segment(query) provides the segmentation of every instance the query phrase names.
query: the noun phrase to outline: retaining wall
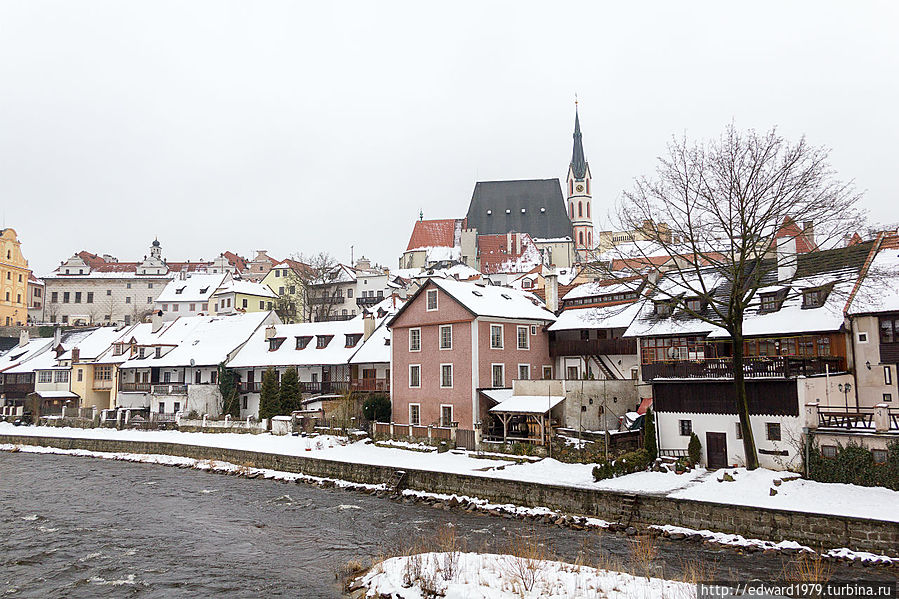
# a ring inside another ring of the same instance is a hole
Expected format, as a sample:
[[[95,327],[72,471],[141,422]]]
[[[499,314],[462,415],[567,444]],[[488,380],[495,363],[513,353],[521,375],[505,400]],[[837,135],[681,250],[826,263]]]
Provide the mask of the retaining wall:
[[[634,523],[679,526],[700,530],[705,529],[776,541],[785,539],[824,549],[847,547],[851,549],[895,556],[899,547],[899,524],[888,521],[732,505],[640,494]],[[92,451],[174,455],[199,459],[218,460],[260,468],[266,468],[362,483],[388,483],[397,468],[251,451],[157,442],[0,435],[0,443],[47,446],[64,449],[79,449]],[[440,472],[407,469],[406,487],[417,490],[477,497],[496,503],[510,503],[528,506],[544,506],[568,513],[593,516],[614,522],[619,520],[622,500],[627,494],[610,491],[577,488]]]

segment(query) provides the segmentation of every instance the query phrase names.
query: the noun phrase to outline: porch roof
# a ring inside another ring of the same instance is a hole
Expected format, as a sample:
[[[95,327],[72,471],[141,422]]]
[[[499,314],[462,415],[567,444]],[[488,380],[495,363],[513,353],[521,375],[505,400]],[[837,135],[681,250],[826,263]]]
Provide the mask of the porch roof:
[[[488,411],[494,413],[514,413],[543,414],[549,411],[564,400],[566,396],[550,396],[544,395],[536,396],[513,395]]]

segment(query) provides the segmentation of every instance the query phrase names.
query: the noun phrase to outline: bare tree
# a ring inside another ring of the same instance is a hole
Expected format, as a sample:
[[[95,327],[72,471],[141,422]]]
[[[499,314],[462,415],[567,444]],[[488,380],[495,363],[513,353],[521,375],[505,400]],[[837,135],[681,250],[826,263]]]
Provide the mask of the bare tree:
[[[776,248],[805,243],[813,250],[834,246],[849,231],[857,231],[864,220],[856,205],[860,197],[851,184],[836,179],[825,148],[810,146],[804,138],[792,144],[772,130],[762,135],[754,131],[740,132],[731,124],[720,138],[704,143],[688,143],[685,138],[670,141],[667,156],[660,158],[655,178],[638,177],[632,190],[624,192],[615,225],[621,230],[641,232],[649,241],[624,245],[612,250],[613,261],[609,265],[610,277],[631,277],[663,262],[671,268],[652,290],[656,297],[666,298],[689,316],[725,330],[733,345],[733,370],[735,393],[747,469],[758,468],[758,457],[750,423],[744,372],[744,315],[759,290],[777,274],[778,284],[788,284],[795,271],[784,279],[774,258]],[[681,300],[687,298],[698,300],[693,304]]]
[[[306,267],[298,273],[298,290],[301,295],[304,320],[308,322],[330,320],[336,313],[345,298],[339,291],[337,285],[340,281],[341,266],[334,257],[324,251],[313,255],[305,256],[301,255],[296,259]]]

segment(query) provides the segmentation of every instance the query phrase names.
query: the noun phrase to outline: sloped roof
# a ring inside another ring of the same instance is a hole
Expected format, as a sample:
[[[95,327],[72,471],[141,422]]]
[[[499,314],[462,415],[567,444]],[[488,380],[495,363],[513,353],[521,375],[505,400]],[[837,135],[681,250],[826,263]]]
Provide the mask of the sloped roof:
[[[455,243],[455,235],[457,219],[440,219],[436,220],[420,220],[416,221],[406,251],[422,248],[443,247],[454,247]]]
[[[556,317],[553,313],[545,309],[540,301],[532,294],[506,287],[479,284],[443,279],[432,278],[428,281],[444,291],[476,316],[489,316],[503,318],[555,321]]]
[[[16,366],[48,350],[53,342],[53,338],[38,338],[36,339],[31,339],[28,343],[21,347],[17,345],[12,348],[0,357],[0,372],[3,372]]]
[[[229,275],[224,274],[194,274],[184,279],[177,278],[169,282],[155,301],[159,303],[174,302],[205,302],[222,286]]]
[[[556,238],[572,236],[572,225],[567,213],[559,179],[555,179],[476,182],[467,215],[467,227],[477,229],[479,235],[490,235],[517,232],[527,233],[536,238]]]
[[[549,327],[550,331],[596,329],[628,328],[636,316],[641,310],[641,302],[633,302],[628,304],[620,304],[605,306],[567,309],[562,311],[555,322]]]
[[[528,233],[524,233],[519,236],[506,234],[494,235],[478,235],[477,239],[478,249],[478,258],[481,272],[485,274],[510,273],[517,273],[530,271],[542,263],[542,256]]]

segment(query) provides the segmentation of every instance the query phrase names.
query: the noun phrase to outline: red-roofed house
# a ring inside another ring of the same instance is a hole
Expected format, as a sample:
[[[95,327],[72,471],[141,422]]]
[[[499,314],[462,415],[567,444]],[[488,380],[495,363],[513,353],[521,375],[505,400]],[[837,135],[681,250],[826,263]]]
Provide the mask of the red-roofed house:
[[[422,220],[416,221],[406,250],[400,260],[400,268],[418,268],[445,261],[461,259],[461,244],[462,232],[465,227],[465,219],[438,219],[436,220]]]

